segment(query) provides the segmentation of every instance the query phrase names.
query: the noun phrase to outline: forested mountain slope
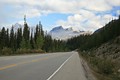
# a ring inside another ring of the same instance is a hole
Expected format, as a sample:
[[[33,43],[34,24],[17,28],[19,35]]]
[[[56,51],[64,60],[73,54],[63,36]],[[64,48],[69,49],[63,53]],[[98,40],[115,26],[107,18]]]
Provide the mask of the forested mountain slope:
[[[98,78],[98,80],[120,80],[120,16],[118,20],[113,20],[106,25],[102,28],[96,31],[91,35],[86,37],[85,40],[86,38],[85,44],[84,42],[83,46],[79,47],[80,52],[83,57],[84,57],[95,73],[94,73]]]

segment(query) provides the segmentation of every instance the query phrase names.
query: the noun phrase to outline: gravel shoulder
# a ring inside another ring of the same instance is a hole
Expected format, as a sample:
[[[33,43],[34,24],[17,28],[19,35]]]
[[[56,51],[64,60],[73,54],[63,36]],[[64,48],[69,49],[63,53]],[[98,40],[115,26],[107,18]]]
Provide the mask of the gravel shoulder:
[[[80,56],[81,62],[84,69],[85,75],[87,79],[88,80],[98,80],[93,74],[91,69],[89,67],[86,61]]]

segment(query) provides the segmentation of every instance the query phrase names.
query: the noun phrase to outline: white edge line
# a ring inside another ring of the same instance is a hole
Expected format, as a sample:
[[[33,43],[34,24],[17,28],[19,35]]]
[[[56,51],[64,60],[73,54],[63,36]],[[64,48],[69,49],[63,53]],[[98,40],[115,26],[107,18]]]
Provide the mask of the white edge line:
[[[63,63],[62,64],[51,76],[46,80],[49,80],[61,69],[65,64],[73,55],[73,54]]]

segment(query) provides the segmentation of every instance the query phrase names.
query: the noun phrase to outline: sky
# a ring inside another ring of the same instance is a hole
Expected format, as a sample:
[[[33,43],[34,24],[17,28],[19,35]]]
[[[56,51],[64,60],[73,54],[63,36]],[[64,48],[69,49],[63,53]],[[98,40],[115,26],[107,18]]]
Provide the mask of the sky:
[[[26,15],[28,25],[33,26],[35,26],[40,20],[42,24],[44,29],[49,31],[50,30],[54,27],[59,26],[64,26],[62,27],[67,28],[71,27],[75,30],[94,31],[103,26],[113,19],[117,19],[120,14],[120,0],[0,0],[0,27],[9,27],[15,24],[16,23],[23,24],[24,15]]]

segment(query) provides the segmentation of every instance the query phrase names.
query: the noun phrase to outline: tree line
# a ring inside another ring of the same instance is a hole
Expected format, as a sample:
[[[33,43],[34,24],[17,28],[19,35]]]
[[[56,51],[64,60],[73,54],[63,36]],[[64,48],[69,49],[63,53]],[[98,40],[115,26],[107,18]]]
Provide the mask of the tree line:
[[[35,30],[36,31],[31,30],[31,29],[28,25],[26,21],[24,21],[24,28],[22,29],[23,28],[18,28],[17,31],[15,31],[13,25],[12,28],[10,30],[5,28],[4,26],[0,31],[0,55],[8,55],[19,54],[30,53],[34,53],[49,52],[64,51],[69,50],[66,47],[65,42],[60,40],[53,40],[50,35],[47,34],[47,32],[43,31],[42,25],[40,21],[39,24],[36,25]]]
[[[51,36],[46,33],[48,32],[43,31],[42,25],[40,21],[39,24],[36,25],[35,30],[36,31],[31,30],[26,21],[24,21],[24,28],[18,28],[15,32],[13,26],[10,30],[3,27],[0,31],[0,55],[8,55],[15,54],[32,53],[49,52],[55,52],[64,51],[68,51],[77,49],[84,50],[93,49],[91,48],[97,47],[106,42],[120,35],[120,15],[119,18],[115,20],[110,21],[110,22],[101,28],[96,31],[91,35],[82,35],[68,39],[67,41],[57,40],[53,40]]]

